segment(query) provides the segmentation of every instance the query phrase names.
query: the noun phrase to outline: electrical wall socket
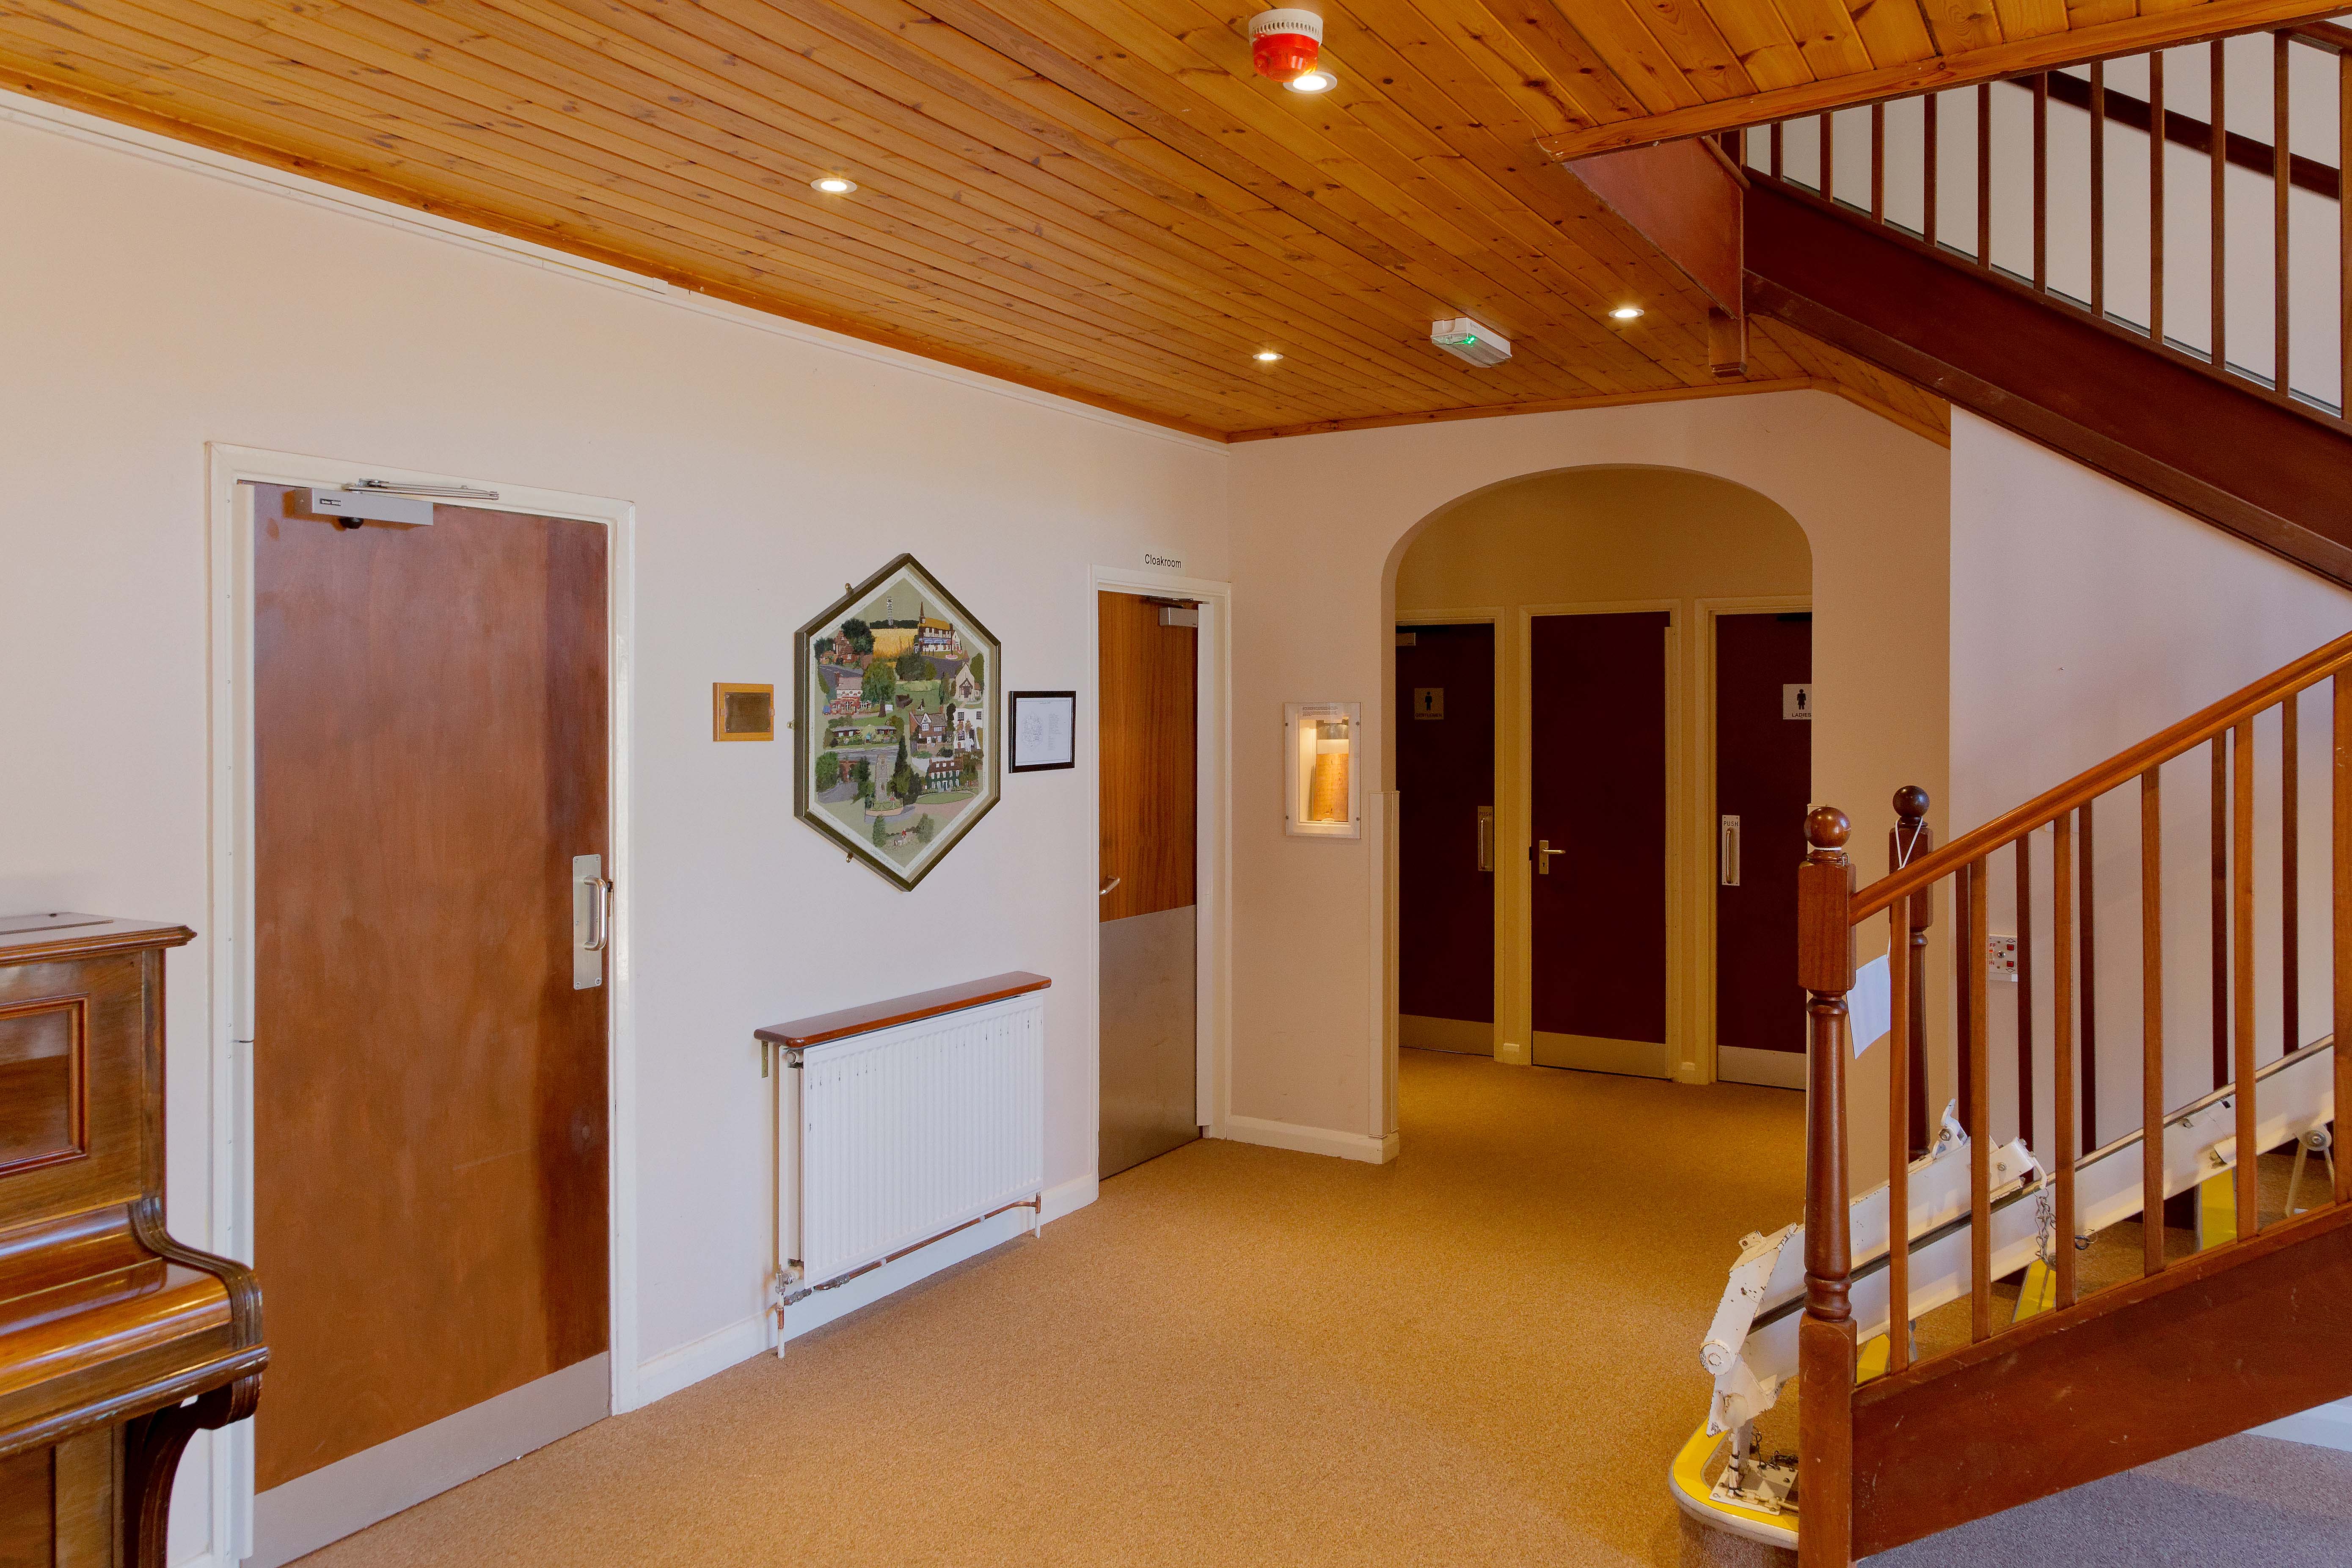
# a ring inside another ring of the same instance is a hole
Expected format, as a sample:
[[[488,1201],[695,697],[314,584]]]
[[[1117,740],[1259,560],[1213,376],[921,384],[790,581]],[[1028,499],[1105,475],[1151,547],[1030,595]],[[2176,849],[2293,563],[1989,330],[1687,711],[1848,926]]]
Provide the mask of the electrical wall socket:
[[[2018,978],[2018,942],[2015,935],[1993,935],[1988,938],[1987,952],[1988,973],[1992,977],[2015,983]]]

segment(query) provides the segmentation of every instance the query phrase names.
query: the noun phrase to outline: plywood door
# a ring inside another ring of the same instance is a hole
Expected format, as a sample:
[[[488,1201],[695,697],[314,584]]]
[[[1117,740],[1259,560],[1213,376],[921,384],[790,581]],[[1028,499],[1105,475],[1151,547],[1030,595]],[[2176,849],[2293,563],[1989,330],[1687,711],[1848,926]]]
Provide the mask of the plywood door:
[[[1533,616],[1530,628],[1530,837],[1559,852],[1535,860],[1531,902],[1533,1059],[1539,1065],[1666,1076],[1666,616],[1664,612]]]
[[[1408,1047],[1490,1054],[1493,1048],[1494,886],[1491,849],[1482,865],[1482,812],[1491,834],[1495,733],[1495,633],[1492,624],[1402,626],[1395,653],[1395,766],[1399,798],[1399,1042]]]
[[[435,525],[340,527],[299,510],[303,491],[256,490],[256,1038],[254,1047],[256,1260],[268,1282],[268,1393],[257,1424],[257,1488],[267,1489],[604,1352],[607,1342],[605,990],[573,988],[572,858],[607,856],[606,534],[593,523],[439,506]]]
[[[1100,1132],[1098,1173],[1108,1176],[1198,1137],[1196,1053],[1196,857],[1197,629],[1160,624],[1160,607],[1132,594],[1098,594],[1098,684],[1100,981]]]
[[[1740,614],[1721,616],[1716,621],[1715,793],[1718,816],[1738,817],[1738,885],[1723,885],[1725,847],[1718,837],[1716,892],[1716,1028],[1720,1078],[1801,1089],[1805,1043],[1804,994],[1797,983],[1797,868],[1807,852],[1802,822],[1811,799],[1811,721],[1787,717],[1786,688],[1811,682],[1811,615]]]

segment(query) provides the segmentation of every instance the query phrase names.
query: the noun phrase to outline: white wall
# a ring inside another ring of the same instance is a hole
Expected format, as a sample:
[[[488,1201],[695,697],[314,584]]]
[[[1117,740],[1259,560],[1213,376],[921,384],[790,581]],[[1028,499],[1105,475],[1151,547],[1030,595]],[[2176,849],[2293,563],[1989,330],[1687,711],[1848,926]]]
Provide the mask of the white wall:
[[[2000,814],[2352,628],[2352,594],[1994,426],[1955,409],[1952,458],[1951,827],[1964,830]],[[2202,752],[2164,768],[2167,1074],[2177,1104],[2210,1089],[2210,770]],[[2137,788],[2127,786],[2096,804],[2101,1141],[2139,1124],[2139,821]],[[2302,1033],[2306,1041],[2327,1032],[2330,976],[2326,918],[2330,693],[2323,687],[2301,700]],[[2277,907],[2278,734],[2275,718],[2256,731],[2259,1057],[2269,1061],[2282,1051]],[[2014,1003],[1996,990],[1991,1005],[1996,1129],[2008,1129],[2014,1115],[2014,1055],[2002,1056]],[[1992,929],[2013,931],[2006,863],[1993,876]],[[2047,910],[2048,834],[2036,850],[2040,900]],[[2040,1000],[2042,1052],[2050,1041],[2047,987]],[[2045,1129],[2052,1096],[2045,1072],[2037,1100]]]
[[[1192,575],[1226,574],[1223,449],[824,335],[535,260],[514,246],[450,242],[390,207],[286,194],[289,184],[198,153],[134,154],[159,142],[0,97],[0,728],[9,750],[0,778],[0,910],[79,909],[208,925],[205,443],[219,441],[625,499],[637,507],[634,942],[637,982],[640,1359],[756,1320],[770,1259],[770,1113],[750,1031],[775,1020],[1018,967],[1049,973],[1046,1174],[1055,1184],[1094,1173],[1096,797],[1087,721],[1076,771],[1007,777],[1003,804],[914,894],[898,892],[791,818],[790,745],[713,745],[708,732],[710,681],[788,681],[792,631],[849,581],[910,549],[1005,640],[1003,681],[1089,692],[1090,563],[1136,567],[1146,547],[1183,558]],[[206,946],[170,958],[170,1212],[177,1235],[207,1241]],[[174,1557],[202,1550],[210,1535],[202,1446],[183,1471]],[[924,929],[905,969],[876,964],[877,931]]]
[[[1892,791],[1908,782],[1944,793],[1948,465],[1943,448],[1828,395],[1803,392],[1318,435],[1234,448],[1235,945],[1234,1110],[1244,1116],[1366,1135],[1379,1123],[1366,940],[1377,865],[1370,843],[1286,838],[1278,816],[1280,712],[1284,701],[1353,700],[1364,704],[1370,750],[1386,752],[1396,566],[1414,531],[1443,507],[1485,487],[1533,473],[1592,465],[1649,465],[1717,475],[1759,492],[1804,528],[1814,565],[1817,793],[1855,818],[1854,854],[1864,880],[1883,871]],[[1876,1062],[1864,1059],[1859,1103]],[[1505,861],[1526,847],[1500,845]],[[1875,1157],[1858,1142],[1857,1164]]]
[[[915,894],[898,894],[790,819],[789,747],[711,745],[705,716],[712,679],[787,679],[790,632],[840,584],[910,548],[1005,638],[1007,681],[1090,691],[1088,567],[1173,553],[1195,577],[1235,579],[1234,1111],[1379,1148],[1370,944],[1374,845],[1285,838],[1276,806],[1284,700],[1360,700],[1376,754],[1385,753],[1396,563],[1425,519],[1482,487],[1554,469],[1630,463],[1717,475],[1764,495],[1804,528],[1814,562],[1818,794],[1853,813],[1862,877],[1880,872],[1891,790],[1925,783],[1948,836],[2345,629],[2351,596],[1963,415],[1947,453],[1832,396],[1797,393],[1342,433],[1220,448],[341,197],[7,98],[0,106],[0,647],[15,678],[0,685],[0,812],[19,827],[0,864],[0,909],[78,908],[206,924],[206,441],[221,441],[627,499],[637,511],[635,809],[641,1360],[755,1321],[769,1257],[768,1116],[749,1030],[773,1019],[1016,966],[1049,973],[1048,1180],[1082,1182],[1093,1173],[1095,837],[1090,723],[1074,772],[1008,778],[1004,804]],[[171,959],[173,1224],[206,1241],[205,949]],[[875,974],[868,933],[915,913],[930,926],[916,968]],[[200,1447],[174,1515],[176,1558],[210,1539]]]

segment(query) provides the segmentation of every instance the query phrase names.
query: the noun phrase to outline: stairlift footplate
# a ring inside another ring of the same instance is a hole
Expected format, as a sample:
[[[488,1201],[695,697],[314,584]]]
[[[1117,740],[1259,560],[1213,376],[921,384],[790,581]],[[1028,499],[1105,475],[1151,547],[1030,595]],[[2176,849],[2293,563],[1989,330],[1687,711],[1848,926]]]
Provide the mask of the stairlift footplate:
[[[1776,1454],[1767,1460],[1751,1454],[1744,1459],[1735,1451],[1709,1491],[1710,1500],[1776,1516],[1797,1511],[1791,1497],[1797,1483],[1797,1463],[1794,1454]]]

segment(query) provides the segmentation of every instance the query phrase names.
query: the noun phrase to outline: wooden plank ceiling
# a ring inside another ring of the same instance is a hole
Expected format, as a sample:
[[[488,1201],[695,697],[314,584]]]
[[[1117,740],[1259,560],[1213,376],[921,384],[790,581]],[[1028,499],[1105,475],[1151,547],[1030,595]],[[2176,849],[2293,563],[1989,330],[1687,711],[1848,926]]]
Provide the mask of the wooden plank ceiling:
[[[1711,393],[1704,298],[1649,245],[1556,167],[1538,139],[1650,140],[1643,126],[1735,123],[1789,90],[1869,97],[1898,74],[2008,41],[2147,27],[2127,0],[1349,0],[1321,5],[1336,89],[1298,95],[1251,74],[1244,9],[1184,0],[0,0],[0,84],[783,314],[1176,426],[1221,437],[1503,408]],[[1825,384],[1930,429],[1942,405],[1779,328],[1754,335],[1748,385]],[[1508,363],[1472,370],[1429,346],[1432,320],[1470,314],[1514,341]],[[2213,0],[2155,15],[2155,26],[2191,35],[2204,16],[2250,26],[2251,8],[2291,0]],[[821,174],[856,181],[846,196],[811,189]]]

